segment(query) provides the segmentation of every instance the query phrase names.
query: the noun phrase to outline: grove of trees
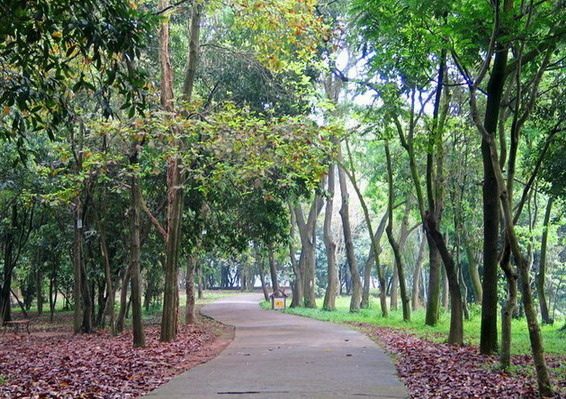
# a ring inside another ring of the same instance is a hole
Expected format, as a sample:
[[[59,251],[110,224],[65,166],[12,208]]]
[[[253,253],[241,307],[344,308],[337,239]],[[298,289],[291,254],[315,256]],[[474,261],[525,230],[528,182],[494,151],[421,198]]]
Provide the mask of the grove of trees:
[[[511,319],[526,319],[540,396],[553,396],[539,325],[564,320],[566,305],[566,200],[566,105],[565,32],[566,9],[562,0],[534,1],[501,0],[440,2],[365,0],[197,0],[9,1],[0,4],[0,253],[0,319],[12,320],[12,306],[54,313],[58,302],[74,313],[74,333],[89,333],[107,327],[115,334],[124,330],[126,313],[131,306],[134,346],[145,347],[143,312],[162,305],[161,341],[174,341],[180,322],[195,323],[195,298],[207,287],[252,289],[260,281],[265,297],[288,282],[292,290],[292,306],[334,310],[337,295],[350,295],[350,312],[371,306],[374,291],[384,319],[399,308],[408,322],[415,310],[426,309],[425,324],[436,325],[445,310],[450,316],[449,344],[465,344],[464,325],[472,312],[481,313],[480,353],[499,354],[502,368],[511,366]],[[185,315],[180,314],[180,290],[186,291]]]

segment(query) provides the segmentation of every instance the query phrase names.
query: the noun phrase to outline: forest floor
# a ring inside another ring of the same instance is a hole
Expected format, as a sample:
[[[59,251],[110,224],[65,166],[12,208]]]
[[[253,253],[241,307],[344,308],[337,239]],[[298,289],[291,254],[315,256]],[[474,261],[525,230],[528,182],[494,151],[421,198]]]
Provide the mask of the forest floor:
[[[48,317],[35,317],[29,335],[25,332],[0,334],[0,398],[84,398],[95,399],[100,398],[119,399],[136,398],[152,390],[179,374],[218,355],[233,338],[233,328],[200,316],[196,325],[181,327],[177,339],[169,343],[159,342],[159,325],[155,324],[155,317],[147,320],[145,348],[133,348],[131,330],[114,337],[104,330],[92,334],[76,335],[71,334],[72,314],[57,314],[53,323],[44,322]]]
[[[347,323],[359,329],[381,344],[392,356],[398,372],[405,384],[412,398],[519,398],[524,399],[539,398],[531,355],[512,355],[513,366],[507,372],[500,369],[498,357],[480,355],[477,346],[453,346],[421,338],[416,335],[395,328],[379,327],[366,323],[353,322]],[[556,391],[556,398],[566,398],[566,355],[546,356],[547,364],[551,371]]]

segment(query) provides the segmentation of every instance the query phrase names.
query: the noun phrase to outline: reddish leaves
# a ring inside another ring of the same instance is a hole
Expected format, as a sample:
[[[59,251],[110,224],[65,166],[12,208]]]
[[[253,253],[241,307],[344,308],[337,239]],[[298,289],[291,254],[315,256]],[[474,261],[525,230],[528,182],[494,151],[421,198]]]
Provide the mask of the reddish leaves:
[[[395,329],[371,326],[363,323],[353,323],[360,327],[372,337],[378,339],[388,351],[395,355],[397,371],[406,385],[411,397],[420,399],[429,398],[510,398],[538,398],[537,384],[534,375],[534,367],[529,356],[513,356],[513,363],[516,368],[512,374],[501,371],[498,367],[498,357],[480,355],[477,347],[459,347],[436,343],[419,338],[412,334],[405,333]],[[564,394],[566,393],[566,382],[563,377],[554,375],[554,381],[557,385],[557,390]],[[558,368],[566,359],[562,358],[548,359],[549,366]],[[559,392],[556,397],[561,397]]]
[[[105,333],[87,335],[44,337],[21,335],[15,337],[10,335],[0,336],[0,374],[7,378],[7,383],[0,386],[0,397],[19,398],[132,398],[142,395],[167,381],[173,376],[203,361],[207,356],[199,353],[213,342],[215,336],[211,331],[191,326],[182,328],[176,341],[169,343],[159,343],[159,331],[155,328],[146,329],[148,347],[141,349],[132,348],[132,338],[130,332],[113,338]]]

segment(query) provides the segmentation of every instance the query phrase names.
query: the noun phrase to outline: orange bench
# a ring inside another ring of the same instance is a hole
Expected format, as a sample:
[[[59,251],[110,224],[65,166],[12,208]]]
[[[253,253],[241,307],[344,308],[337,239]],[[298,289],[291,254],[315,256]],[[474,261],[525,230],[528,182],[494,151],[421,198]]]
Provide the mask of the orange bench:
[[[16,333],[18,333],[20,328],[21,327],[25,326],[27,333],[30,334],[29,327],[31,320],[11,320],[13,321],[8,321],[3,323],[4,328],[5,326],[4,333],[6,333],[8,327],[12,327],[14,328]]]

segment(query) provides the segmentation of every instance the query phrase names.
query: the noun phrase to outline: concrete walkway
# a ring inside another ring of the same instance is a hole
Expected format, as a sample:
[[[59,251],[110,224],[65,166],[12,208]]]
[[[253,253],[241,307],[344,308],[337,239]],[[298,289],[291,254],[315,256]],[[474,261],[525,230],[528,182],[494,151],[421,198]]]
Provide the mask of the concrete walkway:
[[[357,331],[335,324],[260,309],[258,303],[264,296],[256,294],[244,294],[220,300],[203,308],[203,313],[222,322],[236,327],[235,339],[219,356],[178,376],[149,394],[147,398],[171,399],[184,398],[206,399],[251,398],[257,399],[304,398],[314,399],[355,398],[407,398],[405,387],[395,375],[395,370],[389,357],[371,340]]]

